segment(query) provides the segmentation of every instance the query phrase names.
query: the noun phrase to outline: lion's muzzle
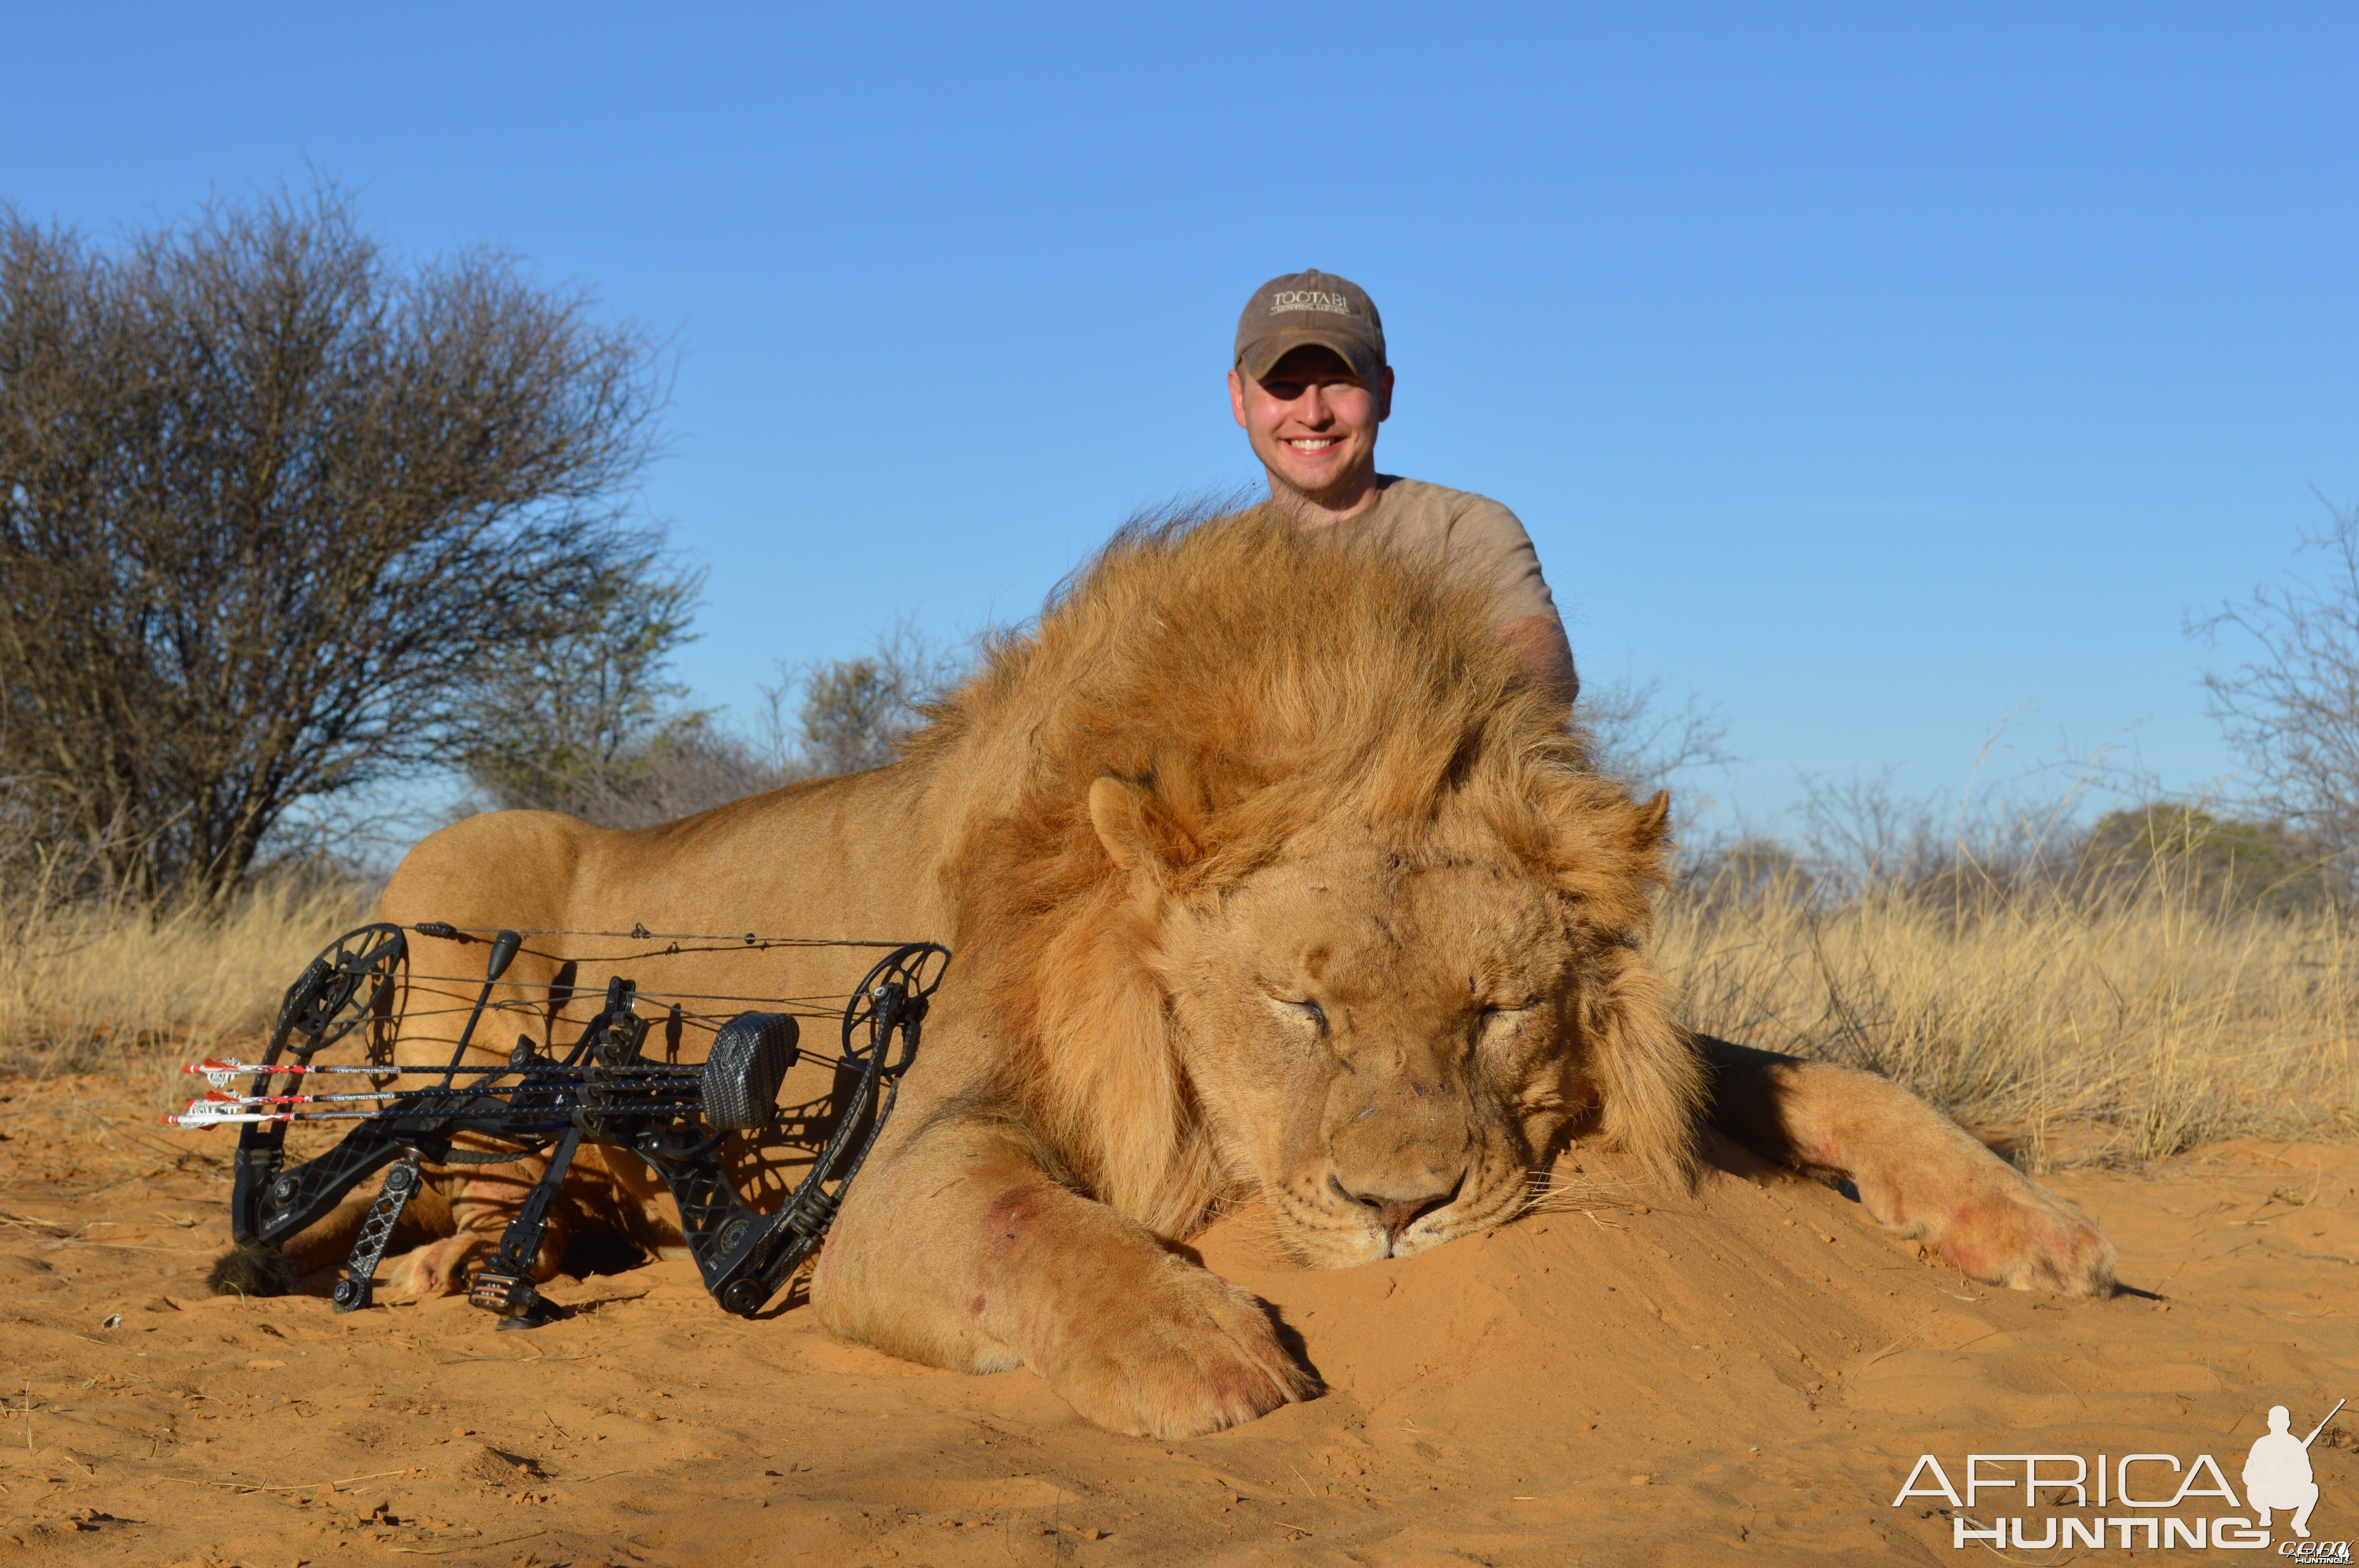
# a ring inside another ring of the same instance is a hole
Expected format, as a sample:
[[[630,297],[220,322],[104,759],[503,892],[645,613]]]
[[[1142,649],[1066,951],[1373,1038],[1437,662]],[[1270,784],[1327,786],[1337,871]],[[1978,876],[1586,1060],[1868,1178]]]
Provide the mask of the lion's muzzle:
[[[1362,1053],[1331,1085],[1323,1119],[1328,1161],[1327,1194],[1341,1213],[1367,1223],[1379,1256],[1395,1255],[1413,1225],[1457,1200],[1476,1161],[1475,1110],[1462,1074],[1428,1050],[1394,1051],[1388,1065],[1376,1053]]]
[[[1462,1167],[1457,1178],[1450,1183],[1447,1189],[1398,1195],[1381,1191],[1372,1192],[1349,1190],[1334,1173],[1329,1175],[1330,1193],[1343,1204],[1367,1209],[1383,1238],[1386,1256],[1397,1253],[1403,1237],[1417,1221],[1452,1204],[1463,1189],[1465,1173]]]

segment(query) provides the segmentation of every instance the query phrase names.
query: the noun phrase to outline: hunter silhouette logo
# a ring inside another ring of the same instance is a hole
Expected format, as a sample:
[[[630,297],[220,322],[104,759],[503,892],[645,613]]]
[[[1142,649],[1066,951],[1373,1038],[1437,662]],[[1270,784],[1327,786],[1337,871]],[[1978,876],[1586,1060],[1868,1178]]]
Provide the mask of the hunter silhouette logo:
[[[1906,1507],[1912,1498],[1940,1498],[1951,1524],[1952,1545],[2043,1550],[2115,1546],[2122,1549],[2263,1550],[2271,1546],[2272,1514],[2283,1514],[2294,1536],[2276,1544],[2277,1555],[2298,1563],[2351,1563],[2349,1541],[2310,1540],[2309,1522],[2321,1496],[2309,1451],[2348,1401],[2340,1400],[2305,1437],[2293,1434],[2287,1406],[2269,1408],[2266,1433],[2252,1442],[2241,1473],[2244,1498],[2240,1501],[2223,1467],[2211,1453],[2187,1460],[2168,1453],[2136,1453],[2120,1455],[2014,1453],[1965,1454],[1960,1485],[1932,1454],[1920,1454],[1890,1506]],[[1980,1514],[1994,1490],[2015,1510],[1995,1519]],[[2063,1509],[2092,1510],[2100,1517],[2075,1517]]]
[[[2242,1473],[2248,1502],[2257,1515],[2257,1527],[2267,1529],[2272,1509],[2292,1511],[2291,1527],[2299,1537],[2309,1539],[2308,1520],[2320,1497],[2309,1454],[2310,1446],[2348,1400],[2341,1400],[2302,1440],[2294,1440],[2289,1430],[2289,1410],[2284,1406],[2272,1406],[2267,1414],[2268,1433],[2254,1441]]]

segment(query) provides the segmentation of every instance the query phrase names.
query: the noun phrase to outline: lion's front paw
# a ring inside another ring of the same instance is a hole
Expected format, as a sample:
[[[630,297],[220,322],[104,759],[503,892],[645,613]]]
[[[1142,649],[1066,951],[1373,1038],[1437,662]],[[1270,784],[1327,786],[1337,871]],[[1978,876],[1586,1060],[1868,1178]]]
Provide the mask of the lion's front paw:
[[[1935,1255],[1975,1280],[2018,1289],[2046,1288],[2068,1294],[2103,1296],[2113,1293],[2117,1256],[2115,1248],[2082,1207],[2000,1165],[1950,1213],[1937,1233],[1924,1238]]]
[[[1103,1314],[1078,1325],[1033,1365],[1080,1413],[1096,1424],[1125,1434],[1169,1439],[1195,1437],[1244,1422],[1317,1392],[1317,1381],[1292,1358],[1278,1339],[1267,1310],[1254,1295],[1201,1268],[1164,1257],[1140,1288],[1103,1305]]]

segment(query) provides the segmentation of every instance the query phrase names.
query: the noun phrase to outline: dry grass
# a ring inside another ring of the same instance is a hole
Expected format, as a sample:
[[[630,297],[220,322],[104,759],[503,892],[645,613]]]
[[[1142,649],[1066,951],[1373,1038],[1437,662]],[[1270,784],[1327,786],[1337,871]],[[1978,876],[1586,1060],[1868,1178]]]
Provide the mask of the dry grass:
[[[2346,1139],[2359,1134],[2359,925],[2348,912],[2240,913],[2169,869],[2104,900],[2036,893],[1983,900],[1971,909],[1897,886],[1874,890],[1829,907],[1791,877],[1733,900],[1686,891],[1667,902],[1657,955],[1682,989],[1685,1021],[1701,1030],[1751,1044],[1876,1069],[1929,1097],[1970,1126],[2008,1130],[2026,1166],[2156,1159],[2228,1135]]]
[[[21,894],[14,905],[0,905],[0,1070],[38,1074],[86,1070],[129,1054],[147,1064],[168,1054],[191,1058],[226,1044],[266,1033],[285,989],[310,957],[337,934],[369,918],[370,896],[355,884],[285,881],[257,886],[220,914],[111,901],[60,905]]]

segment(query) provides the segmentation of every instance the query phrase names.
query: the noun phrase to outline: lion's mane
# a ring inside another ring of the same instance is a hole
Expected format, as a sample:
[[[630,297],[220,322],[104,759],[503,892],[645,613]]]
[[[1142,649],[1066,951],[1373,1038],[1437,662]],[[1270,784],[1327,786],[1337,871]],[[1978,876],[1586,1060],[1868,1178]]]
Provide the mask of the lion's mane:
[[[1669,1018],[1665,990],[1638,951],[1663,873],[1662,806],[1638,807],[1592,767],[1564,705],[1530,679],[1493,629],[1483,592],[1448,579],[1439,563],[1311,530],[1262,509],[1211,521],[1132,524],[1068,582],[1029,632],[1002,637],[909,748],[921,770],[958,753],[959,773],[974,783],[946,870],[960,951],[985,956],[971,976],[1002,1062],[988,1095],[1016,1106],[1054,1160],[1099,1197],[1166,1234],[1184,1234],[1239,1178],[1196,1106],[1157,965],[1168,900],[1209,900],[1271,860],[1292,836],[1344,814],[1412,857],[1447,806],[1476,811],[1527,866],[1571,898],[1589,953],[1580,1022],[1603,1131],[1669,1176],[1690,1172],[1701,1069]],[[1092,822],[1091,788],[1108,775],[1139,788],[1173,872],[1153,897],[1114,864]]]

